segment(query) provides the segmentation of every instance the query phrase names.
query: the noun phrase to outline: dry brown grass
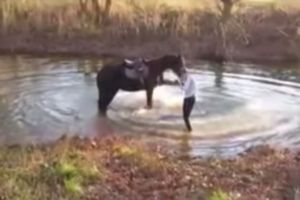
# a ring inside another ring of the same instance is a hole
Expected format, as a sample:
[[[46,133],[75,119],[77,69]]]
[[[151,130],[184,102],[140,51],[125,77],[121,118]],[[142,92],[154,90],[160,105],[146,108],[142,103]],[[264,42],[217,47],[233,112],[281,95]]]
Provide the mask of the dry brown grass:
[[[220,32],[220,13],[215,0],[150,0],[123,0],[113,1],[110,14],[107,20],[103,21],[94,19],[98,16],[91,7],[88,8],[89,12],[84,12],[77,1],[66,0],[62,1],[56,0],[49,1],[31,0],[1,0],[0,5],[0,30],[4,42],[11,36],[16,36],[11,41],[21,40],[22,44],[15,44],[17,50],[28,49],[37,38],[42,38],[49,41],[42,45],[48,48],[56,38],[59,46],[67,39],[78,48],[99,42],[98,49],[104,44],[106,49],[117,47],[131,46],[131,54],[141,51],[141,48],[134,52],[132,45],[144,46],[142,50],[146,48],[153,52],[157,52],[157,47],[147,47],[148,44],[154,45],[162,42],[167,42],[168,49],[178,49],[187,54],[198,54],[192,57],[205,53],[215,52],[217,47],[226,48],[227,57],[233,57],[249,58],[254,53],[253,57],[258,56],[265,57],[269,55],[270,60],[278,60],[283,58],[292,59],[297,57],[300,25],[300,9],[294,1],[266,0],[243,0],[233,8],[233,16],[226,25],[222,27],[222,36]],[[38,50],[46,49],[40,45],[34,44]],[[7,48],[15,49],[13,45],[8,42]],[[58,48],[53,45],[53,51]],[[163,44],[158,48],[164,48]],[[93,53],[93,49],[87,49]],[[279,50],[274,53],[274,49]]]
[[[124,199],[209,199],[213,200],[238,199],[246,200],[261,199],[291,199],[294,187],[299,188],[299,155],[285,151],[276,151],[267,147],[256,147],[243,156],[234,159],[224,160],[215,158],[207,159],[179,159],[177,155],[164,149],[157,144],[147,145],[141,141],[128,138],[119,138],[113,137],[93,140],[73,138],[64,138],[52,144],[40,146],[31,146],[23,147],[17,146],[0,148],[0,199],[7,200],[37,200],[46,199],[51,200],[62,199],[69,200],[84,199],[88,200],[101,199],[109,199],[113,200]],[[278,188],[273,190],[269,188]]]
[[[209,24],[218,12],[215,1],[203,0],[187,0],[183,1],[177,0],[155,0],[149,1],[143,0],[139,1],[135,0],[131,1],[127,0],[123,0],[113,1],[110,17],[110,24],[95,24],[92,9],[89,15],[85,15],[81,13],[82,10],[77,1],[64,0],[64,1],[53,0],[49,1],[33,0],[2,0],[0,3],[0,26],[2,31],[14,31],[33,32],[42,31],[50,33],[63,34],[70,34],[78,32],[109,35],[113,37],[121,38],[125,36],[135,36],[142,35],[146,37],[158,35],[171,35],[190,36],[199,35],[202,30],[207,28],[203,22],[205,21]],[[278,3],[270,0],[262,5],[275,5],[279,8],[289,7],[292,3]],[[256,5],[259,3],[249,4],[252,0],[244,0],[242,5]],[[241,6],[237,6],[235,12],[240,13]]]

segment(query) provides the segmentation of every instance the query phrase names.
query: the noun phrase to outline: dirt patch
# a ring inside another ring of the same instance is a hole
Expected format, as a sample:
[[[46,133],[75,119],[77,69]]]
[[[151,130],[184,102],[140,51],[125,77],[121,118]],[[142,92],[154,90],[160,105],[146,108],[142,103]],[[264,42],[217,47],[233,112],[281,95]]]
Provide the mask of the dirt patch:
[[[299,33],[300,21],[300,15],[299,10],[291,11],[266,6],[260,7],[237,6],[235,11],[226,23],[221,26],[217,9],[201,9],[197,6],[193,9],[163,5],[129,3],[113,2],[112,11],[105,23],[93,18],[99,17],[95,11],[83,12],[83,7],[76,3],[50,7],[46,10],[34,4],[26,6],[20,6],[18,1],[4,1],[10,5],[12,9],[8,9],[5,3],[0,7],[7,16],[0,24],[0,53],[52,54],[61,55],[92,56],[135,57],[141,56],[146,57],[152,57],[164,54],[183,53],[188,59],[200,59],[218,61],[224,58],[228,61],[257,63],[266,62],[296,62],[300,60],[300,37]],[[37,3],[36,0],[29,0]],[[185,5],[193,5],[189,3]]]
[[[110,137],[105,139],[93,140],[71,139],[63,139],[51,145],[30,147],[8,147],[0,149],[0,160],[2,164],[0,168],[1,177],[0,182],[0,199],[17,199],[21,195],[26,195],[27,199],[113,199],[201,199],[233,199],[250,200],[270,199],[274,200],[293,199],[300,180],[300,159],[297,153],[276,150],[266,147],[258,147],[249,151],[243,156],[228,160],[216,159],[184,159],[156,144],[145,144],[135,139]],[[73,179],[77,177],[82,177],[82,179]],[[36,192],[36,186],[40,190]],[[10,187],[13,182],[14,187]]]
[[[211,43],[208,41],[187,41],[179,39],[171,39],[162,42],[154,41],[145,42],[137,44],[136,43],[121,45],[104,42],[96,38],[56,38],[39,36],[35,37],[30,36],[28,37],[16,35],[0,37],[0,54],[21,54],[44,55],[75,56],[108,57],[124,58],[125,57],[138,57],[140,56],[148,58],[159,56],[166,54],[175,54],[180,53],[184,55],[189,59],[194,60],[206,60],[213,61],[216,59],[213,51],[210,51],[211,47]],[[271,42],[268,44],[260,44],[249,47],[241,46],[236,46],[226,59],[227,61],[236,62],[263,63],[275,63],[298,62],[299,60],[298,54],[300,45],[292,48],[288,42],[276,41],[278,42]]]

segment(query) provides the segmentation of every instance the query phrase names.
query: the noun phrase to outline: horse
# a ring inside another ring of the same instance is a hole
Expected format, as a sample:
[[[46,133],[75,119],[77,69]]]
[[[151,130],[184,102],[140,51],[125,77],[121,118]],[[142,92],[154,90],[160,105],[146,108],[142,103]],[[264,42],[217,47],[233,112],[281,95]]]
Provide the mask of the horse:
[[[136,68],[142,76],[142,82],[140,77],[130,77],[126,71],[133,64],[126,60],[121,63],[114,65],[107,65],[103,66],[101,70],[97,74],[97,85],[99,97],[98,102],[98,108],[101,115],[106,116],[107,109],[112,100],[119,90],[134,92],[144,90],[146,91],[146,108],[151,109],[153,105],[152,100],[153,93],[154,89],[159,83],[159,78],[162,82],[163,78],[163,72],[168,69],[172,70],[179,78],[185,68],[184,57],[180,55],[167,55],[151,60],[140,59],[138,67]]]

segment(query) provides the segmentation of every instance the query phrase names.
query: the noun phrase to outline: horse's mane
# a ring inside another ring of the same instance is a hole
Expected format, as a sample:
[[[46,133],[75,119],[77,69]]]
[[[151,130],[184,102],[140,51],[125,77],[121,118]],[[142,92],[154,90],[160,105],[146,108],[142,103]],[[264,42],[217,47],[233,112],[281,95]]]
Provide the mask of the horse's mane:
[[[146,62],[159,61],[163,59],[170,58],[176,58],[184,60],[184,57],[180,54],[175,55],[173,54],[168,54],[161,56],[149,59],[150,58],[146,59],[142,59]]]
[[[169,68],[170,69],[173,67],[171,66],[175,66],[181,63],[184,65],[184,60],[183,56],[179,54],[180,55],[174,55],[168,54],[163,56],[151,59],[146,60],[144,59],[145,64],[148,66],[149,66],[150,71],[156,71],[156,73],[160,73],[163,71],[164,71]]]

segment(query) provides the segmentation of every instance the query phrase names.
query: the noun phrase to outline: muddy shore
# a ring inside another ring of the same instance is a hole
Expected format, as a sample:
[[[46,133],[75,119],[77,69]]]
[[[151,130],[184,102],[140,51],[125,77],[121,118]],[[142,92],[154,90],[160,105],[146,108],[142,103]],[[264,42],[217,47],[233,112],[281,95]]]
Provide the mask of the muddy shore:
[[[186,1],[187,5],[195,8],[168,5],[167,1],[151,5],[141,1],[131,3],[119,1],[113,3],[110,14],[105,21],[101,21],[99,11],[95,10],[88,2],[84,5],[75,3],[69,4],[58,4],[57,6],[39,5],[40,1],[30,0],[31,4],[14,0],[0,4],[0,10],[4,16],[0,24],[0,53],[12,54],[33,54],[37,55],[50,54],[70,56],[125,57],[155,57],[164,54],[171,54],[180,53],[184,55],[190,60],[205,60],[216,61],[223,60],[231,62],[248,63],[275,63],[300,62],[300,10],[285,9],[267,4],[259,6],[244,4],[233,6],[235,10],[226,21],[220,18],[218,5],[201,9],[196,7],[203,4],[190,4]]]
[[[0,168],[0,199],[6,200],[25,199],[37,200],[42,199],[109,199],[113,200],[122,199],[174,199],[183,200],[187,199],[214,200],[253,200],[270,199],[274,200],[293,199],[299,187],[300,174],[298,173],[300,168],[299,154],[286,151],[276,151],[268,147],[258,147],[249,151],[244,155],[231,160],[213,159],[192,159],[181,157],[156,144],[144,144],[136,139],[110,137],[106,138],[89,140],[64,138],[54,143],[45,146],[9,147],[0,147],[0,160],[2,164]]]
[[[0,54],[27,54],[39,56],[47,55],[64,56],[95,57],[115,57],[113,58],[137,57],[141,56],[146,58],[150,58],[167,54],[176,54],[181,53],[189,60],[199,60],[216,61],[216,57],[212,50],[213,42],[205,41],[189,41],[181,39],[174,39],[146,41],[142,42],[141,41],[123,42],[124,43],[116,42],[104,41],[97,37],[89,37],[85,36],[81,37],[54,37],[42,35],[31,36],[21,35],[15,35],[13,34],[9,36],[0,36]],[[225,57],[225,61],[241,63],[264,64],[295,63],[300,61],[300,45],[292,44],[280,41],[271,41],[267,44],[256,44],[249,46],[236,45]]]

